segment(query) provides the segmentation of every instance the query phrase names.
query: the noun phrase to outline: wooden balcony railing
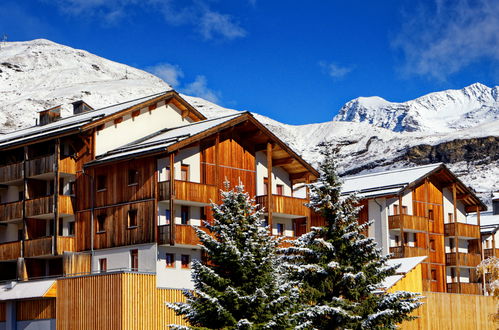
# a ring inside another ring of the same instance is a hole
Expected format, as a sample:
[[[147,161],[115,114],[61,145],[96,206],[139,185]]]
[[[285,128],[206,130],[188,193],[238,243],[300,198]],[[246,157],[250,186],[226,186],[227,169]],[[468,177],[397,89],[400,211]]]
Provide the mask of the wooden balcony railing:
[[[448,236],[453,236],[464,237],[472,239],[476,239],[480,238],[480,227],[477,225],[468,224],[456,222],[455,223],[451,223],[445,224],[445,235]]]
[[[75,239],[74,237],[66,236],[58,236],[57,239],[57,250],[58,254],[61,254],[66,251],[68,252],[72,252],[76,251],[75,246]]]
[[[216,186],[186,181],[175,180],[175,199],[202,203],[207,204],[217,201],[218,194],[218,190]],[[159,200],[170,200],[170,190],[169,181],[158,182],[158,188]]]
[[[52,214],[54,213],[54,195],[48,196],[32,199],[26,201],[26,216],[31,217]],[[74,214],[73,203],[74,205],[74,197],[69,196],[65,195],[59,195],[59,210],[58,208],[59,214]]]
[[[52,248],[53,236],[48,236],[50,237],[45,237],[34,239],[24,241],[24,257],[32,257],[43,256],[52,254]]]
[[[195,229],[190,225],[176,225],[175,230],[175,244],[190,245],[196,245],[201,244],[197,236]],[[170,231],[171,229],[170,225],[162,225],[158,226],[159,244],[171,244],[170,235]],[[207,231],[207,229],[203,227],[198,227],[205,231]]]
[[[423,232],[428,230],[428,219],[424,217],[402,214],[400,215],[394,215],[388,217],[389,227],[390,230],[394,230],[402,228],[405,230],[408,230],[418,232]]]
[[[457,293],[468,294],[481,295],[482,293],[482,287],[480,283],[447,283],[447,292],[450,293]]]
[[[76,160],[71,157],[65,157],[61,159],[60,158],[58,168],[59,172],[71,174],[75,174],[76,172]]]
[[[5,165],[0,167],[0,183],[4,183],[23,179],[23,165],[22,161],[17,163],[9,164],[10,165]]]
[[[17,220],[22,219],[22,201],[17,201],[19,202],[14,202],[2,204],[0,204],[0,223],[8,221]]]
[[[42,174],[54,172],[55,170],[55,154],[44,156],[32,159],[27,161],[26,168],[26,177],[30,177]]]
[[[299,216],[308,216],[310,209],[304,204],[309,201],[306,199],[298,198],[286,196],[278,195],[272,195],[273,201],[273,206],[271,212],[276,213],[287,214]],[[269,210],[268,195],[256,196],[256,203],[261,207],[265,208],[265,210]]]
[[[427,249],[419,247],[403,246],[397,246],[395,247],[390,247],[390,254],[391,252],[393,258],[405,258],[410,257],[425,256],[429,255]]]
[[[449,266],[475,267],[481,262],[481,255],[479,254],[471,253],[451,252],[453,253],[446,253],[446,265]]]
[[[15,260],[21,256],[21,241],[14,241],[16,242],[1,243],[0,246],[0,260],[3,261],[11,260]]]
[[[482,250],[484,251],[484,257],[486,258],[494,256],[499,258],[499,248],[494,249],[490,248]],[[495,249],[495,254],[494,252]]]

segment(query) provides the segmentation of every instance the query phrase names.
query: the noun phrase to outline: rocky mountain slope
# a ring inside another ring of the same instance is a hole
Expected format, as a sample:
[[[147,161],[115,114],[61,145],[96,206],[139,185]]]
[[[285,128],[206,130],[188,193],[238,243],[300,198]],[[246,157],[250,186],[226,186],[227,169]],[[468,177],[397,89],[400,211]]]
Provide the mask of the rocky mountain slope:
[[[479,83],[461,89],[434,93],[403,103],[392,103],[377,97],[361,98],[350,101],[342,108],[335,121],[297,126],[284,124],[258,114],[254,115],[312,164],[319,160],[316,145],[323,140],[333,141],[337,145],[340,171],[344,174],[353,174],[443,161],[468,184],[485,195],[491,191],[499,189],[499,118],[498,87],[490,88]],[[60,104],[65,105],[69,115],[69,102],[81,99],[97,108],[170,89],[169,85],[149,73],[99,57],[82,50],[77,50],[45,40],[35,40],[26,42],[13,42],[3,43],[0,48],[0,131],[7,131],[33,125],[37,116],[36,112]],[[224,108],[200,98],[184,95],[186,99],[208,117],[216,117],[237,111]]]

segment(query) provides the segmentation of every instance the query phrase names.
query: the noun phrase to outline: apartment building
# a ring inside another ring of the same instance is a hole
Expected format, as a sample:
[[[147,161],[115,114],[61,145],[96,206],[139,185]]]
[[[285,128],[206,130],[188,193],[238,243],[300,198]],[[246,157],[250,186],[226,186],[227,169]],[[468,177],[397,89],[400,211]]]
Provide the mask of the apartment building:
[[[487,209],[472,190],[465,185],[443,164],[432,164],[423,166],[348,177],[344,178],[343,193],[358,193],[363,207],[359,216],[361,223],[373,218],[374,222],[369,228],[368,235],[375,238],[385,255],[389,253],[395,258],[427,256],[422,263],[423,291],[476,294],[482,294],[482,280],[475,274],[475,267],[481,262],[483,253],[480,241],[480,214]],[[472,212],[478,214],[474,222],[468,221],[467,215]]]
[[[494,256],[499,257],[499,192],[493,192],[491,198],[492,210],[485,212],[481,213],[480,217],[481,221],[481,230],[482,246],[484,253],[484,257],[486,258]],[[476,217],[476,215],[471,215],[470,218],[472,222]]]

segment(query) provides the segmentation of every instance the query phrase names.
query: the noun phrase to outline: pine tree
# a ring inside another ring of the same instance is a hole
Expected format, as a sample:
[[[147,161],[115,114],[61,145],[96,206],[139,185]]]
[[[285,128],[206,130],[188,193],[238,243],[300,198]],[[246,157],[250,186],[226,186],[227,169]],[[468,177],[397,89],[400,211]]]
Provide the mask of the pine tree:
[[[419,306],[419,297],[412,293],[405,292],[387,293],[380,290],[382,281],[395,273],[396,266],[390,268],[387,264],[388,256],[382,256],[374,240],[363,235],[369,223],[359,225],[357,221],[358,209],[358,202],[355,196],[341,197],[341,183],[336,170],[334,151],[329,144],[321,144],[321,153],[324,157],[319,169],[320,175],[318,182],[310,185],[311,193],[310,207],[326,219],[326,227],[313,227],[311,231],[295,241],[292,248],[282,249],[291,280],[301,281],[301,294],[302,308],[295,316],[302,328],[335,329],[390,329],[403,320],[412,319],[409,314]]]
[[[222,191],[222,205],[213,205],[214,225],[206,224],[209,234],[197,228],[197,234],[200,239],[205,256],[204,262],[193,262],[192,271],[195,290],[184,292],[188,302],[167,305],[172,308],[195,328],[228,329],[284,329],[292,327],[290,313],[298,298],[298,291],[293,283],[283,281],[280,271],[279,257],[276,250],[279,240],[271,236],[267,227],[263,227],[262,214],[240,185],[230,192],[226,183],[227,191]]]

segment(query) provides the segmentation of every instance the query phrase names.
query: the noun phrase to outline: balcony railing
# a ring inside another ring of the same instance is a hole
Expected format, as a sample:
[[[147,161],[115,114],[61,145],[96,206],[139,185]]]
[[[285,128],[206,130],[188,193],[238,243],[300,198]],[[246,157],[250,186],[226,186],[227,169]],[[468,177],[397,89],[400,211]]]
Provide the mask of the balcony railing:
[[[446,265],[449,266],[476,267],[481,261],[481,255],[479,254],[471,253],[451,252],[453,253],[446,253]]]
[[[499,258],[499,248],[493,249],[494,248],[483,249],[484,253],[484,257],[486,258],[494,256]],[[495,254],[494,252],[495,249]]]
[[[191,225],[175,225],[175,244],[190,245],[196,246],[200,243],[195,230]],[[167,244],[165,245],[171,244],[170,235],[171,225],[162,225],[158,227],[159,244]],[[205,231],[207,231],[207,229],[203,227],[198,227]]]
[[[482,293],[482,285],[479,283],[447,283],[447,292],[450,293],[457,293],[468,294],[481,295]]]
[[[428,219],[424,217],[402,214],[400,215],[393,215],[388,217],[389,227],[390,230],[398,230],[401,228],[411,231],[416,232],[423,232],[428,230]]]
[[[15,163],[6,165],[0,167],[0,184],[3,183],[20,180],[23,179],[23,163],[21,162],[17,162],[19,163]]]
[[[306,199],[298,198],[286,196],[278,195],[272,195],[273,200],[272,211],[273,213],[277,213],[293,215],[300,216],[304,217],[309,215],[309,208],[304,204],[309,201]],[[268,195],[256,196],[256,202],[259,206],[264,208],[268,211],[269,210]]]
[[[47,215],[54,213],[54,195],[48,196],[32,199],[26,201],[26,216],[31,217]],[[59,206],[58,210],[59,214],[64,214],[69,215],[74,214],[73,203],[74,205],[74,198],[70,196],[64,195],[59,195]]]
[[[48,236],[50,237],[45,237],[33,239],[28,240],[24,241],[24,257],[33,257],[51,255],[52,253],[52,248],[53,236]]]
[[[218,190],[216,186],[186,181],[175,180],[175,199],[196,202],[206,204],[217,201],[218,194]],[[158,192],[160,201],[169,200],[170,198],[170,181],[158,182]]]
[[[15,260],[21,256],[21,241],[14,241],[16,242],[1,243],[0,246],[0,260],[3,261],[11,260]]]
[[[30,177],[47,173],[55,172],[55,154],[50,154],[52,155],[43,156],[32,159],[27,161],[26,168],[26,177]]]
[[[429,255],[427,249],[419,247],[403,246],[398,246],[396,247],[390,247],[390,254],[391,252],[393,258],[403,258],[410,257],[425,256]]]
[[[480,227],[477,225],[468,224],[456,222],[455,223],[451,223],[445,224],[445,235],[448,236],[456,236],[465,238],[476,239],[480,238]]]
[[[17,201],[19,202],[14,202],[2,204],[0,204],[0,223],[10,221],[22,219],[22,201]]]

